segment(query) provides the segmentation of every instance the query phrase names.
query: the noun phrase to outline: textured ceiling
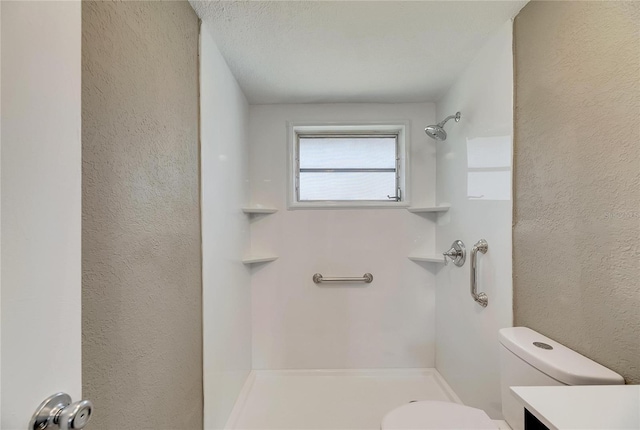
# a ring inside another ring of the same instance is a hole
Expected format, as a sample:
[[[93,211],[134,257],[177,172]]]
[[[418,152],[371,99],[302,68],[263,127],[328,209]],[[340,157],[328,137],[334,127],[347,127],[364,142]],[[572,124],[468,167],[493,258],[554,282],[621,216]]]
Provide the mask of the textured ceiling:
[[[251,104],[278,103],[369,102],[414,102],[437,101],[469,63],[492,31],[516,15],[527,0],[496,1],[205,1],[189,0],[196,12],[212,32],[220,50]]]

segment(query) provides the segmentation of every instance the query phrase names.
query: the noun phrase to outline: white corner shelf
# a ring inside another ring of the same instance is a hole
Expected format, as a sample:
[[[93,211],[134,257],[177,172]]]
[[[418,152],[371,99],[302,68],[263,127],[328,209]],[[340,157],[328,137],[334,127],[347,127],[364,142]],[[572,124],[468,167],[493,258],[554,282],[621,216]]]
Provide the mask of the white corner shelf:
[[[246,265],[256,264],[260,263],[264,263],[274,261],[279,258],[277,257],[279,256],[269,255],[254,255],[250,256],[247,256],[242,259],[242,263]]]
[[[444,256],[440,255],[410,255],[408,258],[413,261],[420,262],[428,262],[432,263],[443,264],[445,263]]]
[[[411,207],[407,208],[408,211],[414,213],[435,213],[446,212],[450,209],[450,205],[446,204],[441,205],[428,207]]]
[[[275,208],[255,207],[242,207],[242,212],[246,214],[271,214],[275,213],[279,210]]]

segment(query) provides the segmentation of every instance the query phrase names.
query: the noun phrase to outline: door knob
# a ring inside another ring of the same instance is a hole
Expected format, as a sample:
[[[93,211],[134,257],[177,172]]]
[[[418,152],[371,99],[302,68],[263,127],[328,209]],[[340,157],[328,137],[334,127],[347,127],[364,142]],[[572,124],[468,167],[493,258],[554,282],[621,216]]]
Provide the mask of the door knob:
[[[83,400],[72,404],[63,409],[59,419],[59,425],[61,430],[66,430],[83,429],[87,424],[91,417],[93,406],[91,402],[87,400]]]
[[[28,430],[77,430],[82,429],[86,426],[90,419],[93,411],[93,406],[91,402],[87,400],[71,403],[71,397],[65,393],[56,393],[48,398],[38,407],[31,420],[29,425]]]

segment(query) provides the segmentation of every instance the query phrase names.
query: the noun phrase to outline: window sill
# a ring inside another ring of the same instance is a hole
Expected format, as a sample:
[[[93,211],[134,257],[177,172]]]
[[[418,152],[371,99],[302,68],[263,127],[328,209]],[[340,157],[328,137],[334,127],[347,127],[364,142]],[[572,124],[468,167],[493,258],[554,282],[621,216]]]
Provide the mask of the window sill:
[[[289,203],[287,210],[328,210],[351,209],[405,209],[410,207],[410,202],[309,202],[307,203],[298,202],[294,203]]]

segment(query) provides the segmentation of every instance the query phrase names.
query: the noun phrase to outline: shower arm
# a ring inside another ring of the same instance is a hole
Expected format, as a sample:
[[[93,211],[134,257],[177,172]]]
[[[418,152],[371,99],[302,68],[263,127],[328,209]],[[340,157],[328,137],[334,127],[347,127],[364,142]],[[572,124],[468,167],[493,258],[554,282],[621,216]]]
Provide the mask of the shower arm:
[[[443,127],[449,120],[453,119],[457,122],[461,121],[460,120],[460,116],[461,116],[460,112],[456,112],[456,114],[454,115],[450,115],[444,119],[444,120],[437,124],[439,127]]]

